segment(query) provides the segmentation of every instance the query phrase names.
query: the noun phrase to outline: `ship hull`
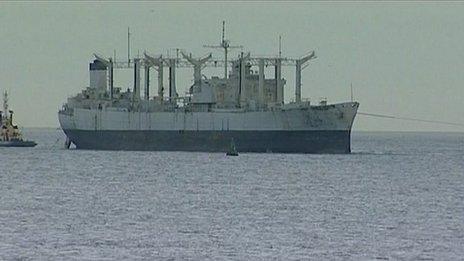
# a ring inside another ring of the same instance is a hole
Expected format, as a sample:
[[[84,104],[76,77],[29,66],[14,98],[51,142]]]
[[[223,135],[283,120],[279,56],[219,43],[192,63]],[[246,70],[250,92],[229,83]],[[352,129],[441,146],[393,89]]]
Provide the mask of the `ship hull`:
[[[169,151],[190,151],[223,152],[228,150],[233,139],[238,152],[312,153],[350,153],[350,139],[351,127],[359,104],[355,102],[320,106],[310,106],[277,110],[245,112],[143,112],[136,112],[77,108],[71,111],[60,111],[59,118],[61,126],[70,141],[79,149],[114,150]]]
[[[78,130],[64,129],[65,133],[78,149],[111,150],[165,151],[194,151],[217,152],[227,152],[233,138],[238,152],[264,152],[287,153],[350,153],[350,131],[343,131],[339,130],[333,131],[220,131],[111,131],[100,131]]]

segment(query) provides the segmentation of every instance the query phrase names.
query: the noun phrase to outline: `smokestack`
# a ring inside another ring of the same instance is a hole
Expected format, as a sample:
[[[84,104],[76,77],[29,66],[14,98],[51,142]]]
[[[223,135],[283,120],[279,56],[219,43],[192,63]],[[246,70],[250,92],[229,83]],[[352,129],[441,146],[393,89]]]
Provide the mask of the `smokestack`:
[[[94,60],[93,62],[89,64],[89,68],[90,80],[89,86],[90,88],[94,88],[100,90],[106,90],[107,86],[107,66],[102,62],[98,60]]]

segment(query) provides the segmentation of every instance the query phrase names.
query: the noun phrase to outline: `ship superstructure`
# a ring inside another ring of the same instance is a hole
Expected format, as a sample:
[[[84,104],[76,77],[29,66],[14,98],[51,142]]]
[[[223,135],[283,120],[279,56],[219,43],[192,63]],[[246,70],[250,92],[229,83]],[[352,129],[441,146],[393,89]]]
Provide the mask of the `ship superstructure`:
[[[225,151],[229,148],[230,141],[234,139],[237,151],[248,152],[345,153],[350,152],[350,137],[351,127],[359,104],[355,102],[328,104],[324,102],[314,105],[301,97],[301,73],[311,59],[316,58],[314,50],[298,60],[279,56],[273,57],[253,56],[249,53],[242,53],[235,59],[228,59],[228,49],[233,47],[224,38],[224,33],[219,47],[224,49],[224,59],[214,59],[211,54],[198,58],[181,51],[179,57],[168,57],[150,55],[144,52],[144,58],[135,58],[123,62],[95,55],[95,60],[89,65],[90,77],[90,85],[78,95],[71,97],[59,112],[60,123],[70,142],[83,149],[150,150]],[[286,81],[282,76],[282,66],[295,66],[295,102],[284,103],[284,88]],[[176,84],[176,71],[180,68],[193,68],[193,85],[189,87],[186,95],[180,96]],[[114,85],[113,78],[115,69],[128,69],[133,70],[134,79],[132,88],[123,89]],[[215,67],[224,66],[224,77],[213,76],[208,78],[202,74],[202,69],[208,66]],[[157,96],[150,97],[151,75],[152,70],[156,70]],[[272,78],[266,78],[265,67],[274,67],[274,74]],[[168,85],[164,85],[166,71]]]

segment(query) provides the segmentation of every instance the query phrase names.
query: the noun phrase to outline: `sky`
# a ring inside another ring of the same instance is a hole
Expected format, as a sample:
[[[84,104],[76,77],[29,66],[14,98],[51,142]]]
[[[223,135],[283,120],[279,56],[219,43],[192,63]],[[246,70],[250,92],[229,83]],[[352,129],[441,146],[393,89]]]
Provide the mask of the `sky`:
[[[222,20],[226,20],[226,36],[233,44],[245,46],[243,50],[256,55],[277,55],[279,39],[282,35],[282,56],[296,58],[314,50],[317,56],[302,73],[302,95],[316,104],[323,96],[330,102],[350,101],[350,85],[353,85],[354,100],[361,102],[359,112],[459,123],[464,123],[464,2],[402,2],[398,1],[386,2],[279,2],[275,1],[237,2],[190,1],[182,2],[108,2],[8,2],[0,1],[0,91],[8,90],[10,94],[10,107],[15,111],[16,123],[26,127],[59,127],[57,112],[67,98],[79,92],[89,84],[88,63],[92,61],[94,52],[110,58],[116,51],[116,58],[127,58],[127,27],[131,29],[131,53],[165,54],[179,48],[200,57],[210,52],[217,58],[222,58],[222,52],[204,48],[203,44],[219,44]],[[464,131],[464,126],[456,126],[378,118],[358,115],[352,128],[356,131]],[[283,76],[287,81],[284,98],[287,102],[294,99],[294,67],[284,67]],[[180,69],[177,77],[178,87],[183,94],[192,83],[192,69]],[[125,88],[132,85],[131,71],[115,71],[115,85]],[[239,51],[233,50],[230,56],[237,57]],[[221,74],[222,70],[204,72]]]

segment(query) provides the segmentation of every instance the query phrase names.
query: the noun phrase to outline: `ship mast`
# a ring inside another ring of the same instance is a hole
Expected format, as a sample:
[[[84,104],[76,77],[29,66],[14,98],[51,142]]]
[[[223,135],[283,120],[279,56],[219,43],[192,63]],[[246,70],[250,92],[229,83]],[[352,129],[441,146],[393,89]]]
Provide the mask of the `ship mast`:
[[[228,49],[231,48],[243,48],[243,45],[233,46],[230,45],[230,41],[225,39],[225,21],[223,21],[222,24],[222,37],[221,41],[219,45],[205,45],[202,47],[213,48],[220,48],[224,49],[224,78],[227,79],[228,71],[227,73],[228,59]]]
[[[6,90],[4,91],[3,100],[3,105],[4,117],[7,118],[8,116],[8,94]]]

